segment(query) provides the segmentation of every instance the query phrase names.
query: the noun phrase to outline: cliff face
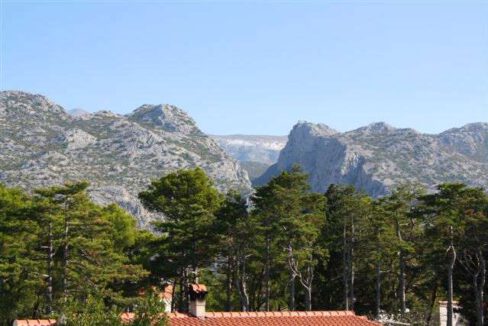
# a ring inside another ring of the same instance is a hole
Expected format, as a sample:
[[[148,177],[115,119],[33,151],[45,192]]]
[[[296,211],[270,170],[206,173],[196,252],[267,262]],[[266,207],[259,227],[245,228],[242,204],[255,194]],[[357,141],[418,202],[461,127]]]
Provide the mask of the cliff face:
[[[116,202],[136,216],[141,227],[147,227],[155,217],[144,209],[137,198],[137,194],[149,184],[151,180],[181,168],[202,167],[215,182],[217,187],[223,191],[234,188],[248,193],[251,188],[247,173],[217,145],[215,141],[200,131],[193,120],[183,111],[171,105],[143,105],[132,113],[124,116],[105,111],[95,113],[70,115],[61,107],[42,96],[21,92],[0,92],[0,182],[10,185],[30,189],[77,180],[87,180],[91,183],[90,194],[98,203],[105,204]]]
[[[212,136],[223,149],[231,156],[240,162],[242,167],[247,171],[251,180],[253,180],[263,174],[269,166],[277,162],[280,152],[286,144],[287,140],[286,136],[251,135],[227,135],[225,136]]]
[[[310,182],[314,191],[324,192],[332,184],[350,184],[374,196],[384,195],[397,185],[406,182],[416,182],[433,189],[437,184],[445,182],[464,182],[474,186],[488,186],[488,124],[478,123],[447,131],[438,135],[421,134],[412,129],[397,129],[382,123],[377,123],[345,133],[340,133],[324,125],[308,123],[299,123],[291,130],[288,143],[282,151],[277,163],[270,167],[261,177],[256,180],[256,184],[264,184],[281,171],[289,169],[295,164],[301,165],[304,170],[310,174]]]
[[[224,136],[212,136],[227,153],[236,159],[242,162],[256,162],[270,165],[276,162],[279,156],[279,154],[286,144],[287,140],[286,136],[249,135],[248,135],[228,135]]]

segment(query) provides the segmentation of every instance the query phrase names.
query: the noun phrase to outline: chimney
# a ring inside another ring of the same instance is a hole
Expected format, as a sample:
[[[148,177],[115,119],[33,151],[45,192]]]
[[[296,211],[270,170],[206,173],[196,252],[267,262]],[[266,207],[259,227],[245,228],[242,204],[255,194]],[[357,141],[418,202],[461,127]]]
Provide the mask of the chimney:
[[[205,298],[208,292],[206,286],[202,284],[190,284],[189,289],[190,300],[189,307],[189,313],[195,317],[202,319],[206,318],[205,317],[206,311],[206,305]]]
[[[172,302],[173,292],[174,288],[172,284],[168,284],[168,283],[163,286],[163,291],[161,294],[161,298],[165,306],[165,313],[171,313],[172,309]]]

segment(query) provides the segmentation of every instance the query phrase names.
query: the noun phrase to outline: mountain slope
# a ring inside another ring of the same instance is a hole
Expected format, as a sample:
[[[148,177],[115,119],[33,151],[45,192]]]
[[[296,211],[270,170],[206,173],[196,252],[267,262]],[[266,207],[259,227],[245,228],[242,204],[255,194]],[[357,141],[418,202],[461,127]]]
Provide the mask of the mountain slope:
[[[118,115],[108,111],[73,116],[65,112],[63,108],[40,95],[10,91],[0,93],[0,182],[29,189],[60,183],[70,180],[87,180],[91,182],[90,194],[98,202],[104,204],[116,202],[136,216],[140,226],[147,227],[149,222],[156,217],[144,210],[137,197],[138,192],[146,187],[151,180],[176,169],[200,166],[213,178],[218,188],[224,191],[233,188],[246,192],[250,191],[250,183],[246,172],[218,146],[215,141],[200,131],[193,120],[183,111],[171,105],[143,105],[127,116]]]
[[[212,136],[225,151],[236,160],[240,161],[242,166],[248,173],[251,180],[261,175],[266,169],[277,161],[280,152],[286,144],[287,140],[287,136],[274,136],[252,135],[235,135],[217,136]]]
[[[400,183],[417,182],[431,188],[440,183],[447,182],[463,182],[476,186],[488,186],[488,124],[480,123],[467,125],[461,128],[452,129],[437,135],[422,134],[412,129],[396,129],[384,123],[376,123],[349,132],[341,133],[333,130],[326,126],[309,123],[298,123],[292,130],[287,144],[281,153],[278,162],[267,170],[255,183],[262,184],[281,171],[289,169],[295,164],[301,165],[310,175],[310,182],[313,190],[323,192],[332,184],[350,184],[376,197],[387,193]]]

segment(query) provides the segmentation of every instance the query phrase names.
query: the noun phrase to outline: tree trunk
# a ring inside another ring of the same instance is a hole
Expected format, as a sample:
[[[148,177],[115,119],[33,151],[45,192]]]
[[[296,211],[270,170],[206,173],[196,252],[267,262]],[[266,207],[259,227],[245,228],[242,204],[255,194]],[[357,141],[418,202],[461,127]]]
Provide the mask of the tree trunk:
[[[376,318],[378,319],[380,318],[381,310],[381,266],[380,259],[377,259],[376,268],[376,314]]]
[[[480,325],[484,325],[484,289],[486,282],[486,262],[482,252],[481,251],[480,256],[481,269],[480,288],[479,292],[480,302],[479,310],[480,320]]]
[[[230,310],[231,312],[231,297],[232,285],[232,281],[231,270],[232,272],[231,263],[231,257],[229,256],[227,260],[227,269],[226,273],[227,278],[226,279],[226,298],[225,311],[229,312]]]
[[[176,290],[177,280],[175,279],[173,283],[172,291],[171,296],[171,300],[170,311],[173,312],[175,311],[175,306],[176,302],[175,298]]]
[[[312,309],[312,287],[308,287],[306,288],[305,289],[306,294],[305,301],[305,308],[307,311],[311,311]]]
[[[256,311],[260,311],[263,304],[264,296],[262,295],[263,291],[263,286],[265,286],[266,268],[266,266],[263,266],[262,271],[261,271],[259,280],[255,281],[255,286],[252,288],[254,289],[253,294],[253,310]]]
[[[399,255],[399,263],[400,267],[399,280],[399,295],[401,306],[400,305],[401,313],[403,316],[406,312],[406,292],[405,271],[405,263],[404,254],[403,250],[400,250]]]
[[[343,278],[344,294],[344,298],[345,310],[348,311],[349,309],[349,268],[348,259],[347,259],[349,248],[348,250],[347,239],[347,227],[345,223],[344,222],[343,231]]]
[[[239,297],[242,311],[250,311],[250,300],[247,288],[246,262],[246,258],[236,258],[235,275],[235,279],[236,287]],[[242,272],[241,270],[242,267]]]
[[[426,316],[426,320],[425,325],[430,325],[432,317],[433,312],[437,301],[437,297],[438,283],[436,282],[435,281],[435,285],[431,293],[431,296],[429,314]]]
[[[183,312],[187,310],[186,302],[187,300],[187,290],[186,269],[182,268],[180,280],[180,291],[179,310],[181,312]]]
[[[244,276],[241,282],[242,292],[243,301],[242,308],[243,311],[249,311],[250,309],[250,301],[248,292],[247,287],[247,283]]]
[[[289,309],[290,311],[294,311],[296,309],[295,304],[295,294],[296,284],[295,280],[296,278],[295,274],[291,271],[290,272],[290,294]]]
[[[67,216],[65,214],[64,223],[64,236],[63,257],[63,277],[62,281],[63,295],[65,300],[67,299],[68,291],[68,270],[69,248],[69,225]]]
[[[47,294],[46,292],[47,299],[46,314],[50,315],[52,313],[53,293],[53,280],[52,276],[53,270],[53,259],[54,257],[53,242],[52,224],[51,220],[48,224],[48,242],[47,251],[48,249],[47,256],[48,260],[47,261]]]
[[[447,313],[447,326],[453,326],[453,265],[449,263],[448,270],[448,294]]]
[[[349,259],[350,267],[350,294],[351,310],[353,310],[354,312],[355,306],[355,275],[354,256],[355,236],[355,232],[354,217],[351,217],[351,232],[350,251],[350,255]]]
[[[482,322],[482,318],[480,314],[480,307],[482,307],[482,303],[481,301],[479,289],[480,289],[479,282],[478,283],[479,274],[475,272],[472,276],[473,288],[475,295],[476,325],[477,326],[483,326]]]
[[[265,278],[265,309],[266,311],[270,311],[270,296],[271,292],[270,277],[270,264],[271,256],[270,249],[271,251],[270,244],[270,240],[269,236],[267,236],[266,241],[266,247]]]
[[[400,301],[400,310],[402,315],[404,315],[406,311],[406,293],[405,270],[405,260],[404,253],[403,249],[399,249],[399,266],[400,270],[399,275],[399,283],[398,294]],[[396,227],[397,237],[400,243],[403,241],[400,228],[400,225],[397,219],[396,223]]]
[[[457,256],[456,251],[453,244],[452,237],[451,239],[451,243],[447,251],[451,253],[451,255],[450,260],[448,266],[448,293],[447,314],[447,326],[453,326],[453,271]],[[452,226],[451,228],[451,238],[452,236]]]
[[[484,322],[484,309],[483,305],[484,295],[484,289],[486,278],[486,266],[485,260],[482,253],[480,249],[477,254],[479,262],[479,272],[473,275],[473,280],[475,292],[476,306],[476,310],[477,326],[483,326]]]

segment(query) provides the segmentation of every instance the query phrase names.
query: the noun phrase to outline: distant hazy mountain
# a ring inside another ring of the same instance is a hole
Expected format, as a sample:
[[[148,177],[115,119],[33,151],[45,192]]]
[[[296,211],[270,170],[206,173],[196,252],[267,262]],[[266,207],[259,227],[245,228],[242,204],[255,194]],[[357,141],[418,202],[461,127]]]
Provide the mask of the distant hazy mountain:
[[[0,93],[0,182],[29,189],[61,183],[68,180],[78,180],[85,179],[91,182],[90,194],[98,202],[104,204],[116,202],[136,216],[141,226],[146,226],[154,216],[145,211],[137,198],[137,194],[148,185],[150,181],[176,169],[200,166],[211,176],[222,191],[234,188],[247,192],[251,189],[247,174],[234,159],[230,158],[217,144],[214,140],[200,131],[193,120],[183,111],[171,105],[143,105],[130,114],[124,116],[105,111],[89,114],[66,113],[64,109],[40,95],[10,91]]]
[[[267,168],[276,162],[280,152],[286,144],[287,140],[287,136],[269,136],[247,135],[230,135],[226,136],[212,136],[226,152],[234,158],[241,162],[242,167],[247,171],[251,179],[258,177],[265,172]]]
[[[75,109],[68,110],[67,113],[72,116],[75,117],[87,117],[91,115],[91,113],[85,110],[78,108],[73,108]]]
[[[375,196],[384,195],[400,183],[409,182],[417,182],[431,188],[442,182],[463,182],[475,186],[488,186],[488,123],[476,123],[448,130],[438,135],[423,134],[411,129],[398,129],[383,123],[376,123],[348,132],[340,133],[322,124],[303,123],[296,124],[290,133],[288,142],[281,152],[277,163],[270,167],[263,176],[255,180],[255,184],[263,184],[283,170],[289,169],[295,164],[301,165],[305,171],[309,173],[311,185],[314,191],[324,192],[330,184],[350,184]]]

